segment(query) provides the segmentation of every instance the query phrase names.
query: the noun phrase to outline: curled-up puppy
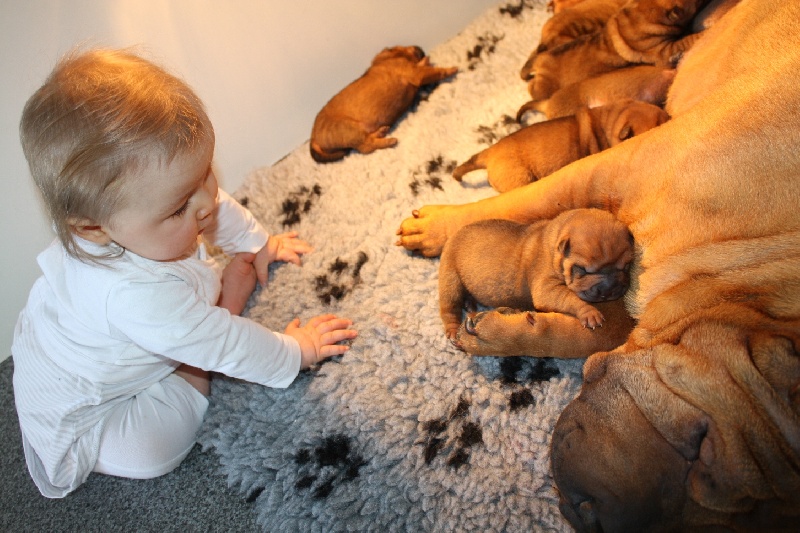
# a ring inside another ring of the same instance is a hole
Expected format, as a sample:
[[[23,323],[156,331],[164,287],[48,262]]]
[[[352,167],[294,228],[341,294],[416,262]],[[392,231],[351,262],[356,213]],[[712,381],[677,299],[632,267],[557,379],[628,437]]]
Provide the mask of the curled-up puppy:
[[[527,82],[533,77],[532,67],[537,54],[574,40],[580,36],[592,34],[602,30],[607,21],[629,0],[582,0],[576,3],[571,3],[565,6],[554,5],[554,15],[543,24],[539,44],[529,57],[520,72],[520,77]]]
[[[667,93],[675,74],[675,70],[649,65],[637,65],[616,70],[595,76],[559,89],[547,100],[532,100],[521,106],[517,114],[517,121],[521,123],[527,111],[537,111],[544,114],[548,119],[552,119],[575,114],[580,107],[596,107],[610,104],[618,100],[631,99],[641,101],[660,106],[664,105]]]
[[[487,169],[489,185],[501,193],[527,184],[546,176],[572,162],[616,145],[623,141],[653,128],[667,121],[669,116],[660,108],[651,104],[629,100],[622,100],[609,105],[593,108],[583,107],[574,115],[532,124],[509,135],[488,148],[474,155],[454,170],[453,177],[460,182],[465,174],[480,169]]]
[[[673,68],[682,56],[694,43],[702,33],[688,34],[696,13],[710,0],[632,0],[608,20],[602,31],[584,36],[536,55],[531,68],[531,79],[528,88],[533,100],[545,100],[560,88],[612,70],[636,64],[646,64]]]
[[[431,67],[429,59],[421,48],[413,46],[386,48],[374,58],[370,67],[363,75],[334,96],[323,108],[316,117],[310,138],[310,152],[315,161],[322,163],[340,160],[352,149],[364,154],[396,145],[397,139],[386,136],[391,126],[411,105],[420,87],[440,81],[455,74],[458,68]]]
[[[454,342],[462,321],[462,311],[470,298],[481,305],[562,313],[575,316],[587,329],[602,326],[605,317],[591,302],[605,302],[621,298],[628,289],[630,264],[633,259],[633,239],[628,229],[609,212],[597,209],[577,209],[565,212],[551,220],[542,220],[529,225],[498,219],[477,222],[466,226],[448,240],[442,252],[439,270],[439,295],[440,315],[448,338]]]

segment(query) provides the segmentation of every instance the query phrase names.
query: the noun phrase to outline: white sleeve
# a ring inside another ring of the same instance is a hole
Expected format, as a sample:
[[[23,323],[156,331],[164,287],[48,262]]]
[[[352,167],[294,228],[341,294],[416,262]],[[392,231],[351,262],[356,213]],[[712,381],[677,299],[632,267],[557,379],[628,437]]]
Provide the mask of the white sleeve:
[[[177,277],[159,282],[143,282],[129,281],[114,288],[109,295],[107,306],[108,319],[113,328],[124,335],[139,347],[152,353],[207,370],[220,372],[229,376],[272,387],[286,388],[294,380],[300,369],[301,358],[299,343],[290,336],[274,332],[248,319],[233,315],[225,309],[210,305],[201,299],[185,281]]]
[[[263,248],[267,241],[269,234],[250,212],[222,189],[218,189],[218,203],[216,224],[205,233],[206,238],[214,244],[221,247],[226,254],[231,255],[240,252],[249,252],[256,253]]]

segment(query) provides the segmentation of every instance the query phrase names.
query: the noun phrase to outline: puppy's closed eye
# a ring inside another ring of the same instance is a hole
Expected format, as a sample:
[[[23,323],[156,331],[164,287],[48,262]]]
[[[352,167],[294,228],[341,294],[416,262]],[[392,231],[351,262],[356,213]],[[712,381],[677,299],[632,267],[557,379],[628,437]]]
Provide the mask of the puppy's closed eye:
[[[620,141],[623,141],[633,137],[635,133],[634,133],[633,129],[630,125],[626,125],[625,127],[620,130],[619,137]]]

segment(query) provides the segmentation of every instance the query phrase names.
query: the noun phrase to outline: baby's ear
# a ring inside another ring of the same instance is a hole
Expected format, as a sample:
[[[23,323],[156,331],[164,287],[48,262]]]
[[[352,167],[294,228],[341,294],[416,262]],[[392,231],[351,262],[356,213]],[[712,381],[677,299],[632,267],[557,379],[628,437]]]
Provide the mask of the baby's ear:
[[[102,245],[108,245],[112,240],[103,226],[85,218],[81,218],[73,217],[68,220],[68,224],[72,232],[79,237],[94,243]]]

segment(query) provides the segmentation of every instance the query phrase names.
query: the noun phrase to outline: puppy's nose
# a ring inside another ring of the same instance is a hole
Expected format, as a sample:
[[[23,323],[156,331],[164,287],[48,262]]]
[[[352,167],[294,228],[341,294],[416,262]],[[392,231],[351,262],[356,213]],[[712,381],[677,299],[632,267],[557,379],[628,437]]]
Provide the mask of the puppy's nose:
[[[418,60],[424,58],[426,54],[422,48],[418,46],[414,47],[415,54]]]

